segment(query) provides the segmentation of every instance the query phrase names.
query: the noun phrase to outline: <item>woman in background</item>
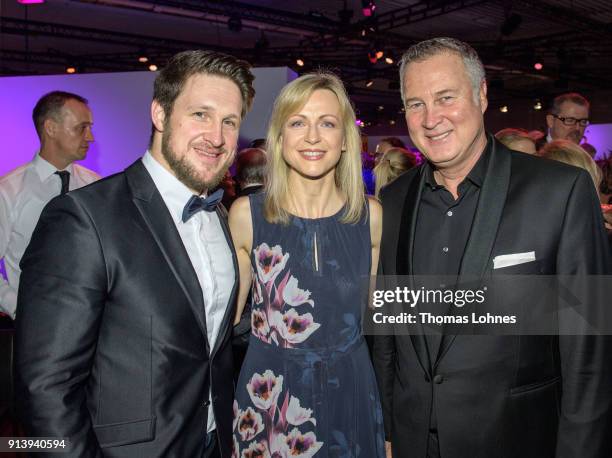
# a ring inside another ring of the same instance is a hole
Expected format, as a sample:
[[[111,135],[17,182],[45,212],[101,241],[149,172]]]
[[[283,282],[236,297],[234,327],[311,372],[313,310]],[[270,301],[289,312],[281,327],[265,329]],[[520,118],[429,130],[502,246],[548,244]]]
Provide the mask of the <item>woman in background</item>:
[[[595,162],[587,152],[580,146],[569,140],[555,140],[544,145],[537,154],[540,156],[549,159],[555,160],[584,169],[588,172],[592,179],[597,192],[599,193],[599,188],[602,178],[601,171]]]
[[[240,282],[237,317],[241,315],[250,285],[252,292],[252,311],[250,344],[236,387],[234,431],[234,456],[358,457],[381,458],[385,456],[382,414],[376,382],[365,341],[361,333],[361,313],[367,302],[367,287],[370,275],[376,273],[381,233],[382,208],[377,201],[365,199],[361,175],[360,140],[354,114],[342,83],[330,73],[303,75],[284,87],[274,105],[267,140],[269,168],[265,193],[237,199],[230,211],[229,222],[239,262]]]
[[[589,173],[592,179],[597,193],[601,202],[600,186],[602,182],[602,172],[593,159],[582,147],[568,140],[555,140],[543,146],[538,153],[542,157],[558,161],[584,169]],[[612,206],[602,203],[601,205],[604,221],[612,249]]]
[[[375,196],[378,197],[381,188],[408,170],[417,165],[416,157],[412,153],[405,149],[401,148],[391,148],[383,155],[374,169],[375,179]]]
[[[519,128],[505,128],[495,134],[495,138],[510,149],[528,154],[536,154],[536,143],[527,131]]]

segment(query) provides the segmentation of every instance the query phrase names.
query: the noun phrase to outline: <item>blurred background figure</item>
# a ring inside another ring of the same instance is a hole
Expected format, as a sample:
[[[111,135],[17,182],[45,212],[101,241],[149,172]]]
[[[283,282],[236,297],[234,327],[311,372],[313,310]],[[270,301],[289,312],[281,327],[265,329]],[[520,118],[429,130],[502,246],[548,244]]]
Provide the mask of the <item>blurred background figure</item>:
[[[597,163],[601,170],[603,179],[600,187],[601,203],[612,204],[612,156],[610,153],[606,158],[600,159]]]
[[[581,168],[585,170],[590,174],[597,192],[599,193],[599,188],[602,178],[601,171],[595,162],[587,152],[579,145],[567,140],[556,140],[546,144],[538,153],[539,156],[561,162]]]
[[[239,153],[236,165],[236,179],[238,186],[238,196],[245,196],[262,190],[265,183],[265,179],[267,158],[265,151],[259,148],[248,148],[243,150]]]
[[[249,148],[258,148],[264,151],[266,150],[266,139],[264,138],[259,138],[251,141],[250,145],[249,143]]]
[[[546,121],[548,128],[547,142],[557,140],[570,140],[576,144],[580,144],[586,127],[590,122],[589,117],[590,103],[586,98],[577,93],[566,93],[558,96],[554,99],[551,107],[546,117]]]
[[[416,166],[417,162],[414,154],[403,148],[394,148],[388,149],[378,162],[374,169],[375,181],[375,196],[378,197],[381,188],[408,170]]]
[[[228,170],[215,190],[221,188],[223,189],[224,193],[221,201],[224,207],[229,210],[233,202],[237,198],[236,184],[231,174],[230,170]],[[211,193],[215,191],[211,191]]]
[[[595,158],[597,152],[595,147],[589,143],[582,143],[580,146],[589,154],[591,158]]]
[[[394,148],[399,148],[406,149],[406,147],[402,140],[396,137],[385,137],[380,140],[376,147],[375,154],[375,162],[377,165],[381,158],[389,149]]]
[[[545,133],[539,130],[531,130],[533,131],[529,131],[529,136],[534,142],[536,147],[536,151],[538,151],[542,146],[546,144],[547,140],[547,137]]]
[[[612,247],[612,206],[608,204],[606,196],[602,195],[600,191],[602,187],[603,173],[591,156],[580,146],[568,140],[556,140],[545,145],[538,153],[541,157],[558,161],[581,168],[587,171],[591,177],[601,202],[602,211],[609,239]]]
[[[519,128],[506,128],[497,132],[495,136],[499,141],[507,147],[513,150],[523,152],[529,154],[536,154],[536,144],[527,131]]]

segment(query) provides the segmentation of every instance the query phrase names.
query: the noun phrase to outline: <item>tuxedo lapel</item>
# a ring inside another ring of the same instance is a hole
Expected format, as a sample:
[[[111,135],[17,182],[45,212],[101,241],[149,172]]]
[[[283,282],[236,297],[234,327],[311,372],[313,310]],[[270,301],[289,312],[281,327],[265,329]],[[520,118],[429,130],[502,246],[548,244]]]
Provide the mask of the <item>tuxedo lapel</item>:
[[[396,255],[396,275],[413,275],[413,261],[412,257],[416,226],[416,221],[425,177],[422,166],[419,172],[409,183],[400,213],[400,220],[397,246],[395,251]]]
[[[425,178],[422,166],[418,174],[411,181],[407,187],[400,213],[399,231],[396,238],[398,244],[392,252],[397,256],[395,274],[404,276],[413,275],[413,250],[416,227],[416,222],[420,200]],[[421,328],[421,332],[417,334],[411,334],[410,338],[420,365],[425,373],[431,376],[431,363],[426,341]],[[410,278],[410,287],[414,287]]]
[[[208,351],[208,346],[204,308],[203,295],[198,279],[175,225],[168,210],[151,177],[140,160],[139,160],[125,170],[126,177],[133,196],[133,202],[146,224],[188,301],[202,331]]]
[[[490,157],[484,182],[480,191],[480,195],[471,230],[461,264],[458,284],[472,287],[474,279],[481,279],[490,267],[490,258],[500,224],[509,187],[511,168],[511,154],[492,138],[488,138],[492,144]],[[445,334],[442,338],[438,355],[438,361],[442,358],[454,340],[456,336]],[[457,312],[457,307],[451,307],[451,313]]]

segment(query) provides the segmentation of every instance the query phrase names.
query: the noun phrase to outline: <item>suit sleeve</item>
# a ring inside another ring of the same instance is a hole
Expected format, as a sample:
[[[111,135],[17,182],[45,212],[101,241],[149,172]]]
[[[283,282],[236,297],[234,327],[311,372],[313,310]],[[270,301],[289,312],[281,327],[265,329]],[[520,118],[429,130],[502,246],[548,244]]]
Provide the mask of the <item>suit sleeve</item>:
[[[577,332],[576,335],[562,335],[559,339],[562,379],[562,394],[556,458],[591,458],[612,456],[612,379],[612,335],[592,335]],[[564,223],[561,232],[557,261],[557,274],[562,275],[610,275],[610,253],[599,204],[593,184],[586,172],[581,171],[575,181],[567,203]],[[594,302],[588,307],[601,307],[611,305]]]
[[[107,276],[100,242],[89,214],[69,194],[52,200],[43,212],[20,264],[22,272],[19,290],[16,326],[16,394],[18,412],[29,436],[69,438],[71,445],[69,456],[88,457],[102,456],[92,428],[92,421],[86,403],[86,387],[93,363],[100,322],[104,306],[107,288]]]

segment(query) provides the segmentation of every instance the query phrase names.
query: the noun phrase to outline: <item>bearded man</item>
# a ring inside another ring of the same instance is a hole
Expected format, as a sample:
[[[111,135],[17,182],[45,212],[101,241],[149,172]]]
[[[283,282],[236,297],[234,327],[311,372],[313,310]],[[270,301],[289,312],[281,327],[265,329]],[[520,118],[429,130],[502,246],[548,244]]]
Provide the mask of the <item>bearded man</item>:
[[[153,129],[148,152],[126,170],[86,188],[56,198],[45,208],[21,264],[22,271],[17,310],[16,379],[18,408],[28,436],[68,438],[69,457],[227,457],[231,456],[233,408],[231,329],[237,285],[236,261],[223,210],[217,205],[222,195],[207,192],[216,186],[234,159],[240,125],[254,98],[253,77],[247,63],[223,54],[205,51],[185,51],[174,56],[156,78],[151,113]]]

